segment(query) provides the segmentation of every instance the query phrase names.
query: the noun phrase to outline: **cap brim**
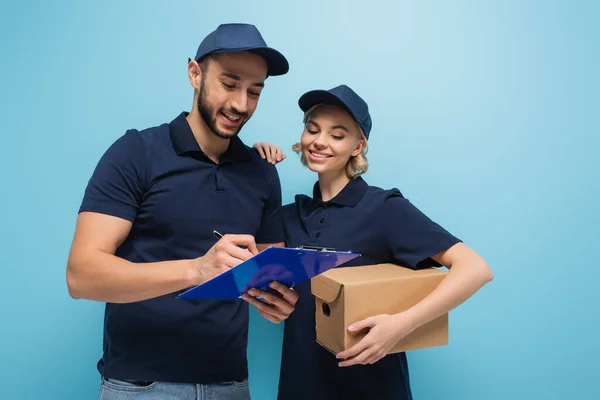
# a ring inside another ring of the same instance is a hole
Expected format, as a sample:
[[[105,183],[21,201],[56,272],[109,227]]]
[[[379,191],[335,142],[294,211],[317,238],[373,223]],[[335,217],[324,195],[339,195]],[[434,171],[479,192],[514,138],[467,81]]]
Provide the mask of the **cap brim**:
[[[355,118],[352,112],[348,106],[339,98],[333,94],[328,91],[324,90],[314,90],[308,92],[301,96],[298,102],[300,109],[305,112],[309,110],[313,106],[319,104],[323,104],[339,106],[343,108],[347,111]]]
[[[289,70],[289,64],[285,56],[278,51],[272,48],[266,47],[261,48],[248,49],[247,51],[261,56],[267,61],[268,67],[268,75],[273,76],[277,76],[286,74]]]

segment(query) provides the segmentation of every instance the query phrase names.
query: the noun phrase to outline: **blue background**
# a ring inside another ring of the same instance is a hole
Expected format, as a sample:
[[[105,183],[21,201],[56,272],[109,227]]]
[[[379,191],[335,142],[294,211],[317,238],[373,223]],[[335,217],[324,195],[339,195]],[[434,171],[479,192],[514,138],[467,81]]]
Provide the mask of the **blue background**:
[[[69,299],[65,281],[65,267],[77,212],[86,182],[103,151],[128,128],[142,128],[168,121],[192,106],[192,91],[186,76],[187,57],[193,55],[200,40],[220,22],[252,22],[260,28],[268,43],[287,55],[292,66],[289,76],[270,78],[256,114],[240,135],[248,144],[270,140],[288,149],[300,137],[302,116],[295,102],[304,91],[347,83],[361,93],[371,106],[374,122],[366,181],[382,187],[398,187],[416,205],[482,254],[494,269],[496,279],[451,315],[451,345],[409,353],[415,399],[597,399],[597,374],[600,369],[598,300],[593,293],[600,279],[597,262],[600,216],[597,197],[600,193],[599,140],[600,3],[589,1],[300,1],[23,1],[0,4],[0,75],[2,83],[0,170],[2,184],[0,368],[0,399],[96,399],[100,381],[95,366],[101,351],[103,304]],[[273,325],[252,312],[249,354],[252,392],[255,399],[273,399],[276,393],[282,325]],[[298,192],[310,193],[315,177],[287,149],[288,159],[279,166],[286,203]]]

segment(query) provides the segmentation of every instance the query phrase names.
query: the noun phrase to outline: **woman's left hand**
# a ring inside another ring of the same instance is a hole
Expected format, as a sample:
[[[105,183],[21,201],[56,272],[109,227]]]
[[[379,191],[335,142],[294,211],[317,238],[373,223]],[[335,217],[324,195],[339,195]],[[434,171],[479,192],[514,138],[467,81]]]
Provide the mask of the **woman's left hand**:
[[[283,153],[282,148],[271,143],[267,142],[254,143],[253,147],[259,154],[262,158],[266,160],[273,165],[275,165],[280,162],[284,160],[287,156]]]
[[[410,333],[415,329],[409,319],[404,314],[389,315],[385,314],[374,316],[350,325],[347,329],[351,332],[357,332],[363,329],[369,328],[369,331],[365,337],[351,348],[337,354],[336,358],[345,360],[339,363],[339,367],[344,367],[359,364],[373,364],[385,356],[393,347],[398,341]]]

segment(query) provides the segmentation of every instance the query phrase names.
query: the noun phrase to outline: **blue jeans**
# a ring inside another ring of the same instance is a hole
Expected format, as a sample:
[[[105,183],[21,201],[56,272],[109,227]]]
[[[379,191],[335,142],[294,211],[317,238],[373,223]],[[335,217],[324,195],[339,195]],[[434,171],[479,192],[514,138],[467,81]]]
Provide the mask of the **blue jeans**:
[[[242,382],[227,382],[215,384],[190,384],[159,382],[154,382],[144,386],[139,385],[132,383],[109,378],[105,378],[102,382],[99,396],[99,400],[250,400],[250,393],[247,379]]]

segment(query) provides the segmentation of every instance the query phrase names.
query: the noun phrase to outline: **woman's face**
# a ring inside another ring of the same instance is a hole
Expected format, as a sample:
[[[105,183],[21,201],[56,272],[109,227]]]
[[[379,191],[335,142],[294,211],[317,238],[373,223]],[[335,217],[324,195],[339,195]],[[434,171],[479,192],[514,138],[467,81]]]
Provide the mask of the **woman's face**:
[[[364,140],[355,122],[348,112],[338,106],[324,105],[314,110],[308,119],[301,137],[301,147],[302,155],[309,169],[320,174],[336,172],[345,173],[347,164],[352,156],[360,154],[365,144]]]

